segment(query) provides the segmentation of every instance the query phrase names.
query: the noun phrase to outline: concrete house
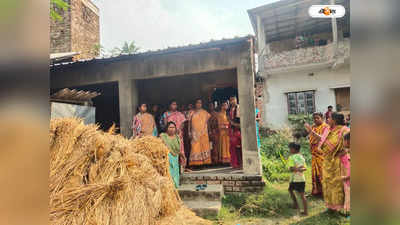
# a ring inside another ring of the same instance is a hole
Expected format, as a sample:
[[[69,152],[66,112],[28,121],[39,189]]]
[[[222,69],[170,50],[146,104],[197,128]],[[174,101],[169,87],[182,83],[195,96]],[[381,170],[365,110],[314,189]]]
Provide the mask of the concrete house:
[[[200,97],[205,102],[215,101],[216,93],[222,93],[226,90],[236,89],[240,105],[242,140],[243,173],[249,175],[257,175],[257,179],[261,180],[261,166],[257,146],[256,135],[254,89],[255,78],[254,47],[254,36],[247,36],[238,38],[226,39],[181,47],[101,59],[81,60],[76,62],[53,64],[50,69],[50,84],[52,93],[56,93],[65,88],[88,91],[100,91],[101,95],[93,99],[93,104],[96,109],[96,122],[106,129],[116,122],[122,134],[128,138],[132,136],[132,120],[139,102],[145,102],[149,104],[160,104],[167,103],[174,98],[180,104],[188,104]]]
[[[263,90],[260,95],[263,101],[262,106],[263,126],[275,129],[280,128],[288,124],[288,115],[304,113],[325,112],[328,106],[332,105],[336,111],[350,111],[350,64],[349,60],[350,52],[350,20],[349,0],[282,0],[277,2],[248,10],[249,16],[256,36],[259,71],[259,76],[263,78]],[[333,3],[343,5],[346,9],[346,16],[338,19],[324,18],[311,18],[308,14],[308,10],[311,5],[329,5]]]

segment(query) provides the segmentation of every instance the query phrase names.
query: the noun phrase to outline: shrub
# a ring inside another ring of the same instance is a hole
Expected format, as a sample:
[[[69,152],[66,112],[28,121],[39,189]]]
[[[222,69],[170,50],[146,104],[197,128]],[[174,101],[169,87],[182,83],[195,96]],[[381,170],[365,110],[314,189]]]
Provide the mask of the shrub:
[[[306,137],[308,134],[304,127],[304,124],[307,123],[312,124],[312,115],[310,114],[299,114],[295,115],[289,115],[288,118],[290,124],[293,131],[294,137],[296,137],[296,139],[300,139],[302,137]]]

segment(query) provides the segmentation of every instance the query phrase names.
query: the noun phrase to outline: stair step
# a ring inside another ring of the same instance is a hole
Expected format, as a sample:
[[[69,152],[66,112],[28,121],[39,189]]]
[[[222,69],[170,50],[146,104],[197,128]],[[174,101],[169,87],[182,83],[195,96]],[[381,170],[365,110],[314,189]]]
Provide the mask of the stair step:
[[[222,198],[224,194],[223,187],[223,185],[208,185],[206,189],[202,190],[196,191],[196,185],[194,184],[185,184],[187,185],[182,185],[178,188],[178,192],[180,196],[183,201],[199,201],[203,200],[210,201],[221,201]]]
[[[217,216],[221,207],[222,206],[221,201],[183,201],[184,204],[190,209],[194,212],[196,213],[196,215],[205,218],[203,217],[214,216],[212,217]]]

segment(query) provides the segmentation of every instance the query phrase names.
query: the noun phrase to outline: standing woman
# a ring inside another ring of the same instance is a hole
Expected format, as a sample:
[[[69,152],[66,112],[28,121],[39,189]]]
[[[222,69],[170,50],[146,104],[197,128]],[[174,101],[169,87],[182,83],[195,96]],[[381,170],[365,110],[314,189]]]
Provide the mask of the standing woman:
[[[309,134],[309,139],[310,147],[312,158],[312,195],[317,196],[322,196],[322,171],[323,157],[323,153],[321,149],[322,141],[326,138],[329,133],[329,125],[325,123],[323,118],[323,114],[319,112],[315,112],[313,115],[313,120],[314,124],[311,128],[307,123],[306,128]],[[319,136],[312,135],[311,132],[318,134]]]
[[[140,104],[138,108],[138,112],[135,116],[134,115],[132,128],[133,128],[133,137],[152,136],[157,136],[157,129],[155,121],[153,116],[149,113],[147,113],[147,105],[145,104]]]
[[[169,157],[169,167],[170,173],[176,188],[180,187],[179,186],[180,174],[180,170],[179,157],[185,157],[182,153],[183,144],[180,138],[177,133],[177,128],[174,122],[168,122],[167,124],[167,128],[166,133],[162,133],[160,136],[164,143],[165,143],[169,150],[168,159]]]
[[[211,164],[211,156],[209,139],[208,132],[208,121],[211,116],[207,111],[202,108],[202,99],[196,100],[195,109],[190,118],[189,124],[189,128],[191,140],[191,149],[189,163],[190,166],[198,166],[207,165]]]
[[[210,147],[211,149],[212,164],[216,165],[220,163],[219,159],[220,157],[220,153],[218,150],[218,142],[219,136],[218,121],[217,117],[218,113],[215,111],[215,107],[213,103],[209,103],[209,107],[211,118],[210,116],[209,123],[209,135],[210,143],[212,143]]]
[[[227,113],[228,114],[228,118],[230,122],[230,128],[231,126],[229,137],[230,135],[230,148],[231,164],[232,168],[236,169],[240,169],[242,167],[241,158],[242,153],[241,148],[241,140],[240,119],[240,113],[239,106],[237,103],[237,97],[233,96],[229,98],[230,107]]]
[[[180,112],[176,109],[178,109],[178,105],[176,101],[172,100],[169,105],[169,110],[163,113],[162,117],[161,118],[161,123],[163,126],[165,131],[167,130],[167,126],[168,122],[173,122],[176,126],[178,136],[181,138],[181,142],[183,143],[183,131],[184,127],[183,126],[186,119],[183,113]],[[185,167],[186,163],[186,158],[185,158],[180,157],[180,162],[183,167]],[[183,155],[185,155],[185,151],[183,147],[181,150]]]
[[[347,126],[346,128],[343,114],[341,114],[334,112],[328,119],[328,124],[330,127],[330,131],[326,138],[312,131],[311,134],[317,138],[317,139],[321,139],[322,144],[321,148],[323,152],[323,156],[324,160],[322,166],[322,171],[323,176],[322,183],[324,199],[326,205],[329,211],[334,212],[338,212],[343,208],[344,202],[344,192],[343,183],[341,175],[341,162],[338,153],[343,150],[343,136],[351,130]]]
[[[227,116],[228,103],[224,101],[221,105],[221,110],[217,114],[218,127],[219,131],[218,133],[219,135],[219,139],[217,148],[219,157],[218,159],[218,163],[229,164],[231,160],[230,151],[230,139],[229,135],[230,129],[230,123]]]

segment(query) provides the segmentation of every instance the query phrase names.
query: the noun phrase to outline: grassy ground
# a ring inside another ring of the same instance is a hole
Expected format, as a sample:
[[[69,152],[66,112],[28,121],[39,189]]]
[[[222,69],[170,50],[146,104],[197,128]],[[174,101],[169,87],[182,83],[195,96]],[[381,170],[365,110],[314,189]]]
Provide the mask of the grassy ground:
[[[238,195],[227,195],[223,200],[223,206],[217,218],[211,218],[216,224],[227,225],[262,225],[277,224],[282,225],[286,224],[295,225],[323,225],[350,224],[349,220],[339,215],[332,215],[325,213],[326,209],[322,200],[317,198],[309,197],[308,200],[309,215],[305,217],[300,216],[300,211],[291,208],[292,203],[287,190],[288,186],[288,183],[271,183],[273,184],[268,184],[263,192],[258,194]],[[311,183],[306,183],[306,193],[310,193],[311,189]],[[306,171],[307,181],[311,180],[310,175],[310,171]],[[298,197],[299,204],[302,207],[301,201]]]

